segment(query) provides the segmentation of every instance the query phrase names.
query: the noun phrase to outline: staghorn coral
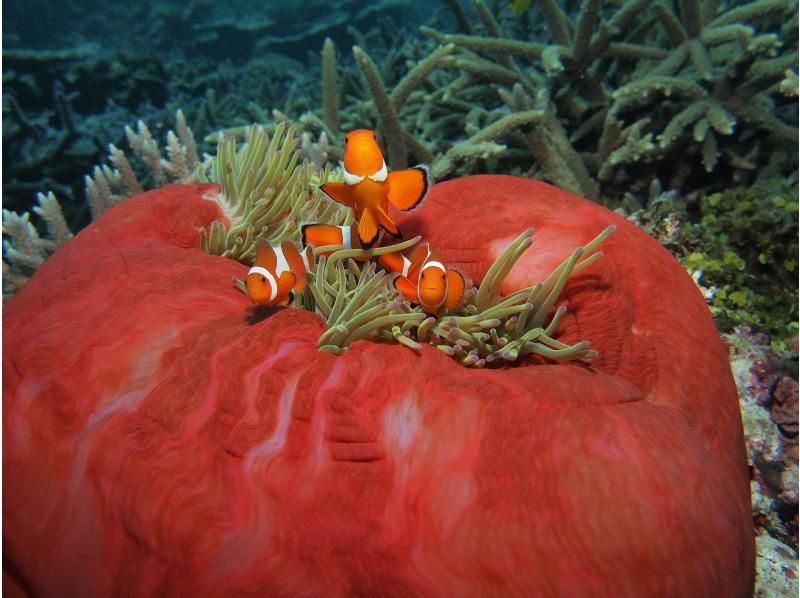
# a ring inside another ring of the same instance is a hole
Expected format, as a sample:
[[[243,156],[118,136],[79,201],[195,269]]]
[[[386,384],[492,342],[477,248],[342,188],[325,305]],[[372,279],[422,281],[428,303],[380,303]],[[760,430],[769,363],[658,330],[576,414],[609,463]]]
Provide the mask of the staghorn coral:
[[[167,158],[163,157],[146,124],[140,120],[135,130],[126,126],[126,135],[138,169],[147,173],[142,177],[137,175],[126,153],[110,143],[108,159],[111,165],[95,166],[91,174],[84,177],[86,201],[93,219],[97,218],[107,209],[133,194],[140,193],[146,185],[160,185],[170,182],[188,182],[193,179],[195,170],[204,168],[199,162],[193,135],[182,113],[179,109],[176,114],[176,133],[169,129],[167,135]],[[47,233],[44,238],[30,220],[30,212],[19,213],[3,209],[3,271],[4,275],[3,296],[8,297],[23,285],[52,252],[72,236],[64,211],[55,194],[51,191],[46,194],[38,193],[36,206],[31,209],[44,223]]]
[[[468,81],[482,80],[495,87],[512,114],[535,108],[550,116],[549,126],[543,117],[530,119],[527,129],[530,148],[547,179],[583,195],[597,198],[597,185],[612,194],[632,178],[643,177],[643,185],[659,174],[658,160],[680,158],[683,174],[668,181],[671,186],[697,185],[703,179],[696,174],[695,157],[707,173],[717,168],[720,160],[736,172],[753,169],[749,138],[759,135],[757,160],[764,165],[780,155],[784,141],[797,141],[797,123],[790,106],[797,106],[789,68],[797,65],[797,52],[790,26],[776,34],[782,23],[796,23],[796,5],[778,0],[756,0],[727,11],[719,3],[681,2],[679,12],[671,4],[629,0],[615,8],[593,0],[586,0],[577,14],[570,14],[551,1],[537,5],[552,37],[552,43],[512,38],[515,24],[507,19],[495,20],[480,0],[474,4],[483,26],[482,34],[448,34],[423,26],[422,33],[438,42],[455,44],[459,51],[446,66]],[[511,7],[519,13],[535,10],[523,1]],[[791,172],[793,157],[783,164],[775,163],[771,167]],[[487,126],[506,117],[501,110],[495,112]]]

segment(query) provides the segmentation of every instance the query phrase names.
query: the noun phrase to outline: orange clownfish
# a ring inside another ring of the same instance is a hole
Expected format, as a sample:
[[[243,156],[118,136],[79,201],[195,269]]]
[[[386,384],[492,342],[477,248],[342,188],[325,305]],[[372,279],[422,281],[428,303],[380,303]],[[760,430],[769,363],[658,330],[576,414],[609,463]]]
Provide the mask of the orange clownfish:
[[[294,297],[293,292],[302,292],[305,285],[305,273],[313,271],[313,259],[310,247],[306,247],[301,253],[294,244],[288,241],[283,241],[280,245],[270,246],[262,240],[256,243],[256,258],[246,277],[247,294],[254,303],[272,306],[277,305],[288,305]]]
[[[343,246],[346,249],[361,249],[362,245],[357,233],[357,225],[341,226],[317,223],[301,224],[302,242],[303,246],[310,246],[316,248],[324,246],[335,245]],[[331,252],[327,252],[322,254],[317,253],[317,255],[327,255]]]
[[[386,269],[401,274],[394,282],[395,287],[410,302],[421,305],[427,313],[436,314],[443,306],[449,309],[456,307],[463,297],[465,285],[463,277],[459,272],[446,268],[432,253],[428,244],[416,246],[409,257],[398,253],[382,254],[378,259],[379,264]]]
[[[388,215],[389,202],[402,211],[413,209],[424,199],[430,186],[428,168],[422,165],[389,173],[374,132],[370,130],[359,129],[345,135],[344,156],[343,160],[344,182],[329,182],[321,186],[321,190],[337,202],[352,208],[358,223],[358,236],[364,247],[370,247],[377,239],[379,226],[396,237],[401,235],[395,223]]]

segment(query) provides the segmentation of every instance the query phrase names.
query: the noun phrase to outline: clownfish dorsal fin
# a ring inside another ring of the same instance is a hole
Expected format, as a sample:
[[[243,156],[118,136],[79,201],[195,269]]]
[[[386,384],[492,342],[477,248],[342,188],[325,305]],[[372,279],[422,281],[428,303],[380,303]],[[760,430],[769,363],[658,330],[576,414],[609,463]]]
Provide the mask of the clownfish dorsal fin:
[[[410,262],[409,273],[419,272],[422,266],[425,262],[430,252],[428,243],[417,245],[412,251],[408,257]]]
[[[445,306],[449,309],[455,308],[461,301],[463,297],[465,288],[465,284],[463,276],[458,271],[447,269],[447,294],[445,302]]]
[[[378,258],[378,262],[381,267],[392,272],[397,272],[402,274],[404,270],[404,266],[408,259],[399,252],[394,252],[381,255]]]
[[[261,239],[255,243],[256,255],[254,265],[262,267],[272,272],[275,271],[277,264],[277,257],[274,250],[267,242]]]

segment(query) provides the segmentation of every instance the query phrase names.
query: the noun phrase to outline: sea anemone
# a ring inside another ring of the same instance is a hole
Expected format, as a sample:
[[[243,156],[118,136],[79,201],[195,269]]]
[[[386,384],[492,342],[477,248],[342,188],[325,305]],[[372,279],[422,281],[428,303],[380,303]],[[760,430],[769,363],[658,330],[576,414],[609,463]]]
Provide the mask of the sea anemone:
[[[473,594],[750,595],[753,581],[753,536],[740,414],[725,352],[699,290],[672,257],[636,227],[595,204],[536,181],[486,175],[436,184],[423,207],[398,220],[406,234],[428,239],[445,261],[475,281],[495,280],[468,300],[464,309],[492,310],[511,297],[527,305],[534,281],[555,289],[571,264],[573,269],[558,298],[566,308],[553,330],[551,320],[531,321],[549,300],[536,297],[524,328],[540,328],[573,349],[585,338],[598,353],[589,366],[583,362],[553,363],[531,354],[512,367],[466,368],[425,341],[416,350],[396,343],[353,340],[339,356],[317,349],[321,336],[337,329],[306,309],[280,308],[263,320],[250,318],[255,308],[229,281],[246,273],[247,265],[201,251],[197,230],[227,218],[211,197],[221,189],[215,184],[166,187],[122,202],[58,249],[3,309],[3,392],[4,486],[4,551],[7,586],[41,596],[134,594],[227,595]],[[361,285],[362,290],[381,274],[339,259],[320,271]],[[519,254],[532,226],[537,241],[499,278],[486,274],[503,251]],[[580,270],[593,253],[593,239],[610,224],[617,230],[603,241],[603,258]],[[342,320],[349,334],[358,330],[355,312]],[[388,332],[403,335],[404,322],[387,322]],[[440,339],[454,328],[444,319]]]

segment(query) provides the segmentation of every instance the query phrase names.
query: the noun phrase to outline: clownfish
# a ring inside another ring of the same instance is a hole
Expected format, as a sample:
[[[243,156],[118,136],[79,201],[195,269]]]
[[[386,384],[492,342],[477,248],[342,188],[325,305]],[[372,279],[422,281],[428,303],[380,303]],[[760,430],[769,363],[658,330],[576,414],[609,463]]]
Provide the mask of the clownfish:
[[[367,248],[374,244],[380,227],[394,236],[401,236],[399,229],[388,214],[389,201],[397,208],[404,211],[416,208],[425,197],[430,187],[428,168],[422,165],[389,173],[374,132],[370,130],[359,129],[348,133],[345,137],[343,164],[344,182],[328,182],[319,188],[335,201],[352,208],[358,223],[357,232],[362,245]]]
[[[408,257],[399,253],[382,254],[378,259],[379,264],[386,269],[401,274],[394,280],[394,286],[410,302],[421,305],[427,313],[435,314],[443,307],[451,309],[457,306],[463,297],[465,285],[463,276],[455,270],[447,269],[434,255],[427,243],[415,248]]]
[[[245,281],[248,296],[255,304],[278,305],[288,305],[294,297],[294,292],[302,292],[305,285],[305,273],[313,271],[313,258],[310,246],[305,248],[301,253],[292,242],[284,241],[280,245],[272,246],[261,240],[256,243],[256,257],[253,267],[250,268]]]
[[[316,248],[324,246],[335,245],[343,246],[346,249],[361,249],[362,245],[357,233],[357,225],[343,226],[317,223],[301,224],[302,246],[310,246]],[[316,255],[327,255],[331,252],[326,253]]]

